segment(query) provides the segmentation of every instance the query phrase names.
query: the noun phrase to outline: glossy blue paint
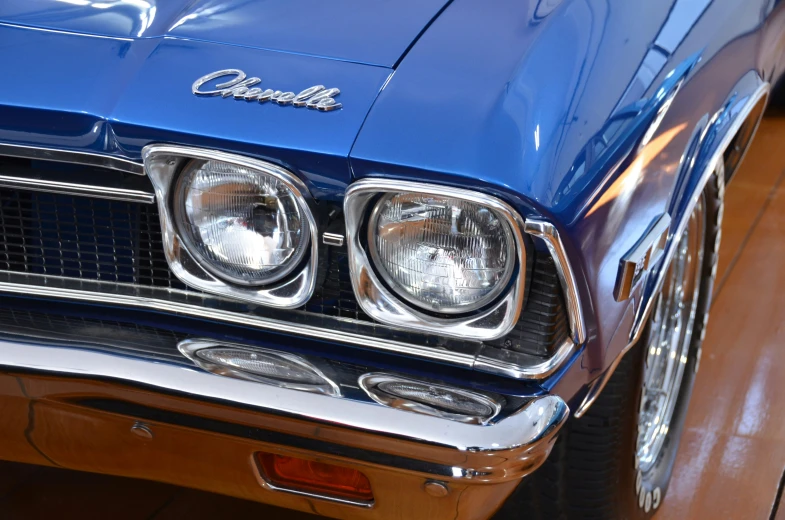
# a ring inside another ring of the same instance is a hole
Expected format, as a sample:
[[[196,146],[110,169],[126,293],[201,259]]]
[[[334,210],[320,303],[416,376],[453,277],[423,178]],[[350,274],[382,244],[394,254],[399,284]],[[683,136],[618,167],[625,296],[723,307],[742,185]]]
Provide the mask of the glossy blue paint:
[[[339,198],[351,178],[346,158],[358,131],[382,84],[391,73],[390,69],[334,60],[178,39],[146,39],[127,41],[14,27],[0,26],[0,60],[20,78],[24,78],[24,89],[10,81],[0,85],[0,132],[1,142],[42,145],[106,153],[139,160],[142,147],[150,142],[163,141],[225,149],[279,162],[301,175],[318,198]],[[326,113],[309,109],[247,102],[217,97],[196,97],[191,92],[192,82],[207,73],[230,66],[264,77],[261,86],[297,92],[316,84],[341,88],[342,110]]]
[[[678,180],[692,174],[691,164],[682,164],[685,150],[713,114],[721,110],[739,78],[752,70],[764,74],[758,58],[770,2],[680,1],[638,3],[579,0],[548,2],[549,12],[538,16],[538,7],[546,2],[501,0],[495,9],[464,0],[454,0],[411,50],[371,110],[350,156],[356,176],[428,177],[451,184],[476,186],[506,198],[524,214],[541,214],[557,223],[578,275],[590,334],[583,360],[554,388],[568,398],[614,358],[606,350],[633,301],[615,302],[612,296],[620,258],[630,249],[656,217],[674,207]],[[639,142],[654,117],[651,108],[660,92],[671,88],[673,77],[684,73],[686,81],[645,148]]]
[[[335,59],[390,67],[394,65],[416,37],[448,0],[398,0],[392,1],[344,0],[337,2],[305,0],[25,0],[0,2],[0,21],[33,27],[130,39],[173,37],[331,58]],[[258,72],[264,80],[269,72],[275,75],[275,68]]]
[[[668,211],[677,220],[696,172],[728,126],[735,104],[760,82],[779,74],[783,45],[782,5],[768,0],[670,0],[632,3],[625,0],[451,0],[380,2],[349,0],[340,3],[224,0],[161,2],[154,0],[16,0],[0,4],[0,59],[19,81],[0,82],[0,141],[99,152],[138,160],[142,146],[152,142],[168,142],[221,149],[276,161],[302,176],[317,199],[339,201],[351,178],[380,176],[432,181],[481,189],[505,198],[525,216],[538,215],[552,220],[560,230],[579,282],[590,339],[573,363],[542,385],[569,400],[620,351],[634,301],[615,302],[612,296],[619,260],[657,216]],[[331,113],[191,95],[191,82],[206,73],[232,66],[263,78],[262,86],[297,92],[314,84],[339,87],[343,109]],[[656,129],[651,127],[669,92],[680,90]]]

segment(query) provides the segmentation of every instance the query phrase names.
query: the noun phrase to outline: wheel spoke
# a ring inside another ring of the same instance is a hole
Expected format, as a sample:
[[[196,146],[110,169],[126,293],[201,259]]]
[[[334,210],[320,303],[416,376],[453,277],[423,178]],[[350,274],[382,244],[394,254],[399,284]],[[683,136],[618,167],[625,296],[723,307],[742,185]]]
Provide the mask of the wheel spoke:
[[[662,289],[654,308],[645,345],[646,349],[641,402],[638,424],[637,456],[642,472],[651,468],[656,461],[662,447],[677,400],[691,341],[698,301],[702,266],[705,220],[704,207],[702,199],[696,206],[685,230],[678,243],[664,280]]]

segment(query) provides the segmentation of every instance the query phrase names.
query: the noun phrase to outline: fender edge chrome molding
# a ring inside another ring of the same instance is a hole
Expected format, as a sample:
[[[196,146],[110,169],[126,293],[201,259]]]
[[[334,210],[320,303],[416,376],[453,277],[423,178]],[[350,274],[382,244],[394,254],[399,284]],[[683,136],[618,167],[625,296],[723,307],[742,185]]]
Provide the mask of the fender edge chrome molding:
[[[624,355],[639,341],[644,329],[644,325],[652,309],[652,304],[663,283],[665,273],[674,253],[673,244],[678,243],[689,220],[684,215],[690,216],[712,174],[716,173],[721,177],[720,182],[724,183],[725,179],[724,167],[721,158],[737,132],[742,126],[757,104],[768,95],[771,87],[768,82],[763,81],[751,95],[744,105],[739,111],[720,141],[710,158],[706,163],[694,190],[689,196],[688,202],[682,217],[675,228],[671,224],[671,231],[666,248],[658,267],[652,271],[657,277],[656,282],[648,282],[653,284],[645,304],[640,306],[631,329],[629,342],[616,357],[604,372],[589,384],[588,392],[574,413],[574,417],[579,418],[583,416],[597,399],[615,371]]]

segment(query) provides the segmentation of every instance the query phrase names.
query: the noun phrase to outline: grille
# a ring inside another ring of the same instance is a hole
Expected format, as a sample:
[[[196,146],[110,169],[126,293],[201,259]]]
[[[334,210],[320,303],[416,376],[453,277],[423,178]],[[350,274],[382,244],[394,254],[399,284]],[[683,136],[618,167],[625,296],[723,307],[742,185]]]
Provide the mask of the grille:
[[[2,236],[0,247],[0,268],[8,271],[185,290],[185,285],[172,275],[165,260],[158,213],[156,205],[131,203],[55,194],[0,189],[0,229]]]
[[[494,346],[543,357],[548,356],[569,337],[567,318],[555,264],[550,255],[533,250],[532,273],[529,278],[528,293],[525,307],[515,328],[507,336],[487,343]]]
[[[186,286],[172,274],[164,257],[160,223],[157,205],[106,200],[87,197],[24,191],[0,188],[0,270],[22,273],[181,291],[185,293],[202,293]],[[503,338],[488,343],[494,346],[543,357],[549,357],[568,335],[565,311],[554,264],[549,255],[533,251],[527,299],[521,318],[513,331]],[[323,281],[310,300],[301,310],[307,313],[372,323],[371,319],[359,308],[351,286],[346,249],[324,248],[330,255],[319,278]],[[435,336],[423,338],[426,344],[438,344],[441,340]]]

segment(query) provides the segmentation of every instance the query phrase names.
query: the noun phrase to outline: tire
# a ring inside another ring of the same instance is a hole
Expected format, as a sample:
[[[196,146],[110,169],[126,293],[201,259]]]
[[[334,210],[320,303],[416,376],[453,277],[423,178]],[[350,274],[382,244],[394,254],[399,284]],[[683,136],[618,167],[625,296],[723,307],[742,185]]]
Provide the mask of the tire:
[[[601,519],[646,519],[652,517],[665,498],[673,467],[700,358],[716,272],[724,194],[724,173],[721,163],[704,188],[702,200],[704,220],[702,261],[696,267],[697,304],[690,338],[682,343],[688,354],[669,425],[657,457],[644,468],[637,456],[639,410],[641,409],[647,345],[652,333],[654,311],[639,342],[627,352],[596,402],[580,419],[571,418],[562,430],[551,454],[542,467],[525,479],[495,516],[493,520],[594,518]]]

